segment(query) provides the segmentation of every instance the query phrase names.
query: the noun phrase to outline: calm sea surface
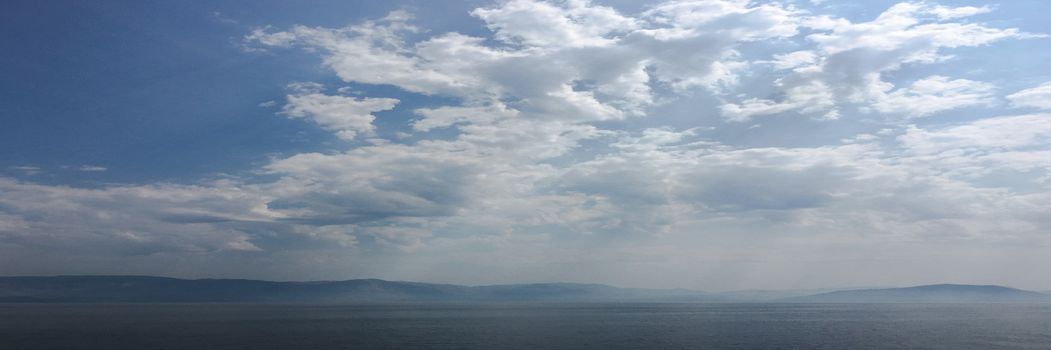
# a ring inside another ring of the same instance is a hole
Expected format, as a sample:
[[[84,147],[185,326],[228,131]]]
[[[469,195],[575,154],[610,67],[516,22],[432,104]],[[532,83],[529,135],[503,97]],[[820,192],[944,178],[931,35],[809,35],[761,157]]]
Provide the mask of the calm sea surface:
[[[831,305],[813,304],[563,304],[380,306],[333,306],[207,304],[128,304],[110,305],[88,304],[0,304],[0,349],[480,349],[906,349],[1051,349],[1051,305],[987,304],[978,305],[890,304]]]

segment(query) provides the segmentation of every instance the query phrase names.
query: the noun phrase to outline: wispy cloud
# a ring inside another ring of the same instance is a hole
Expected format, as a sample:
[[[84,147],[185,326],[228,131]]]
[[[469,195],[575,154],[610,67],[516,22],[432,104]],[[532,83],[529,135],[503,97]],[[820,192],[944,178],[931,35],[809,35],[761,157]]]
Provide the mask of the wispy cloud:
[[[20,165],[22,166],[12,166],[8,168],[16,171],[23,173],[27,175],[34,175],[38,174],[43,170],[39,167],[35,166]]]
[[[76,169],[80,170],[78,171],[89,172],[101,172],[106,171],[109,169],[108,168],[100,166],[94,165],[82,165]]]

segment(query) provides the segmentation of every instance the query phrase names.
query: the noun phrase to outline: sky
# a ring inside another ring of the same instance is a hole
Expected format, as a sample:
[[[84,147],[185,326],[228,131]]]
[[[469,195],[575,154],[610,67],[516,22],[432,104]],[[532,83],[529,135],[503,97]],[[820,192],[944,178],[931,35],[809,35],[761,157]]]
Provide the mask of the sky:
[[[1051,70],[1051,4],[1040,0],[919,2],[807,0],[773,2],[736,0],[600,1],[220,1],[15,1],[0,4],[0,261],[0,275],[119,274],[283,280],[374,278],[474,285],[557,281],[710,290],[827,288],[955,283],[997,284],[1051,291]]]

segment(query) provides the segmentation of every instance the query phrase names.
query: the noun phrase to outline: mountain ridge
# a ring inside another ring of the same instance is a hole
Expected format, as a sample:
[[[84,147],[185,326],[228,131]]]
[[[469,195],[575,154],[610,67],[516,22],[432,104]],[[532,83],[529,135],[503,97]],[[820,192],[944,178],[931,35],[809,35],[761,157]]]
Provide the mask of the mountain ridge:
[[[370,302],[494,302],[517,301],[721,301],[709,293],[679,289],[658,289],[622,288],[599,284],[569,283],[536,283],[470,286],[375,279],[358,279],[334,281],[303,281],[287,282],[241,279],[185,279],[151,276],[102,275],[87,276],[66,275],[62,276],[26,276],[0,277],[0,302],[276,302],[341,303]]]
[[[783,299],[783,301],[794,302],[849,303],[961,303],[986,302],[995,303],[1018,302],[1051,302],[1051,295],[1043,293],[996,285],[937,284],[909,287],[849,290],[836,291]]]
[[[482,285],[472,286],[404,281],[391,281],[372,278],[344,280],[309,281],[274,281],[243,279],[184,279],[168,277],[133,275],[63,275],[59,276],[22,276],[0,277],[0,302],[147,302],[170,303],[205,302],[267,303],[323,303],[480,302],[697,302],[720,303],[777,302],[809,303],[980,302],[1051,302],[1051,295],[996,285],[935,284],[901,288],[886,288],[819,291],[766,291],[708,292],[685,289],[622,288],[603,284],[562,282]]]

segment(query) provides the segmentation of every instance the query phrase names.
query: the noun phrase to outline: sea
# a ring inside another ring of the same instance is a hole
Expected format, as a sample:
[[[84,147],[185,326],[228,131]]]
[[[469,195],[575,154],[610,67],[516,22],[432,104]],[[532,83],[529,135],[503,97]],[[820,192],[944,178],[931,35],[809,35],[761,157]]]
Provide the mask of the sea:
[[[0,350],[61,349],[154,350],[167,349],[505,349],[994,349],[1051,349],[1051,304],[679,304],[661,303],[571,304],[517,304],[291,305],[243,304],[0,304]]]

